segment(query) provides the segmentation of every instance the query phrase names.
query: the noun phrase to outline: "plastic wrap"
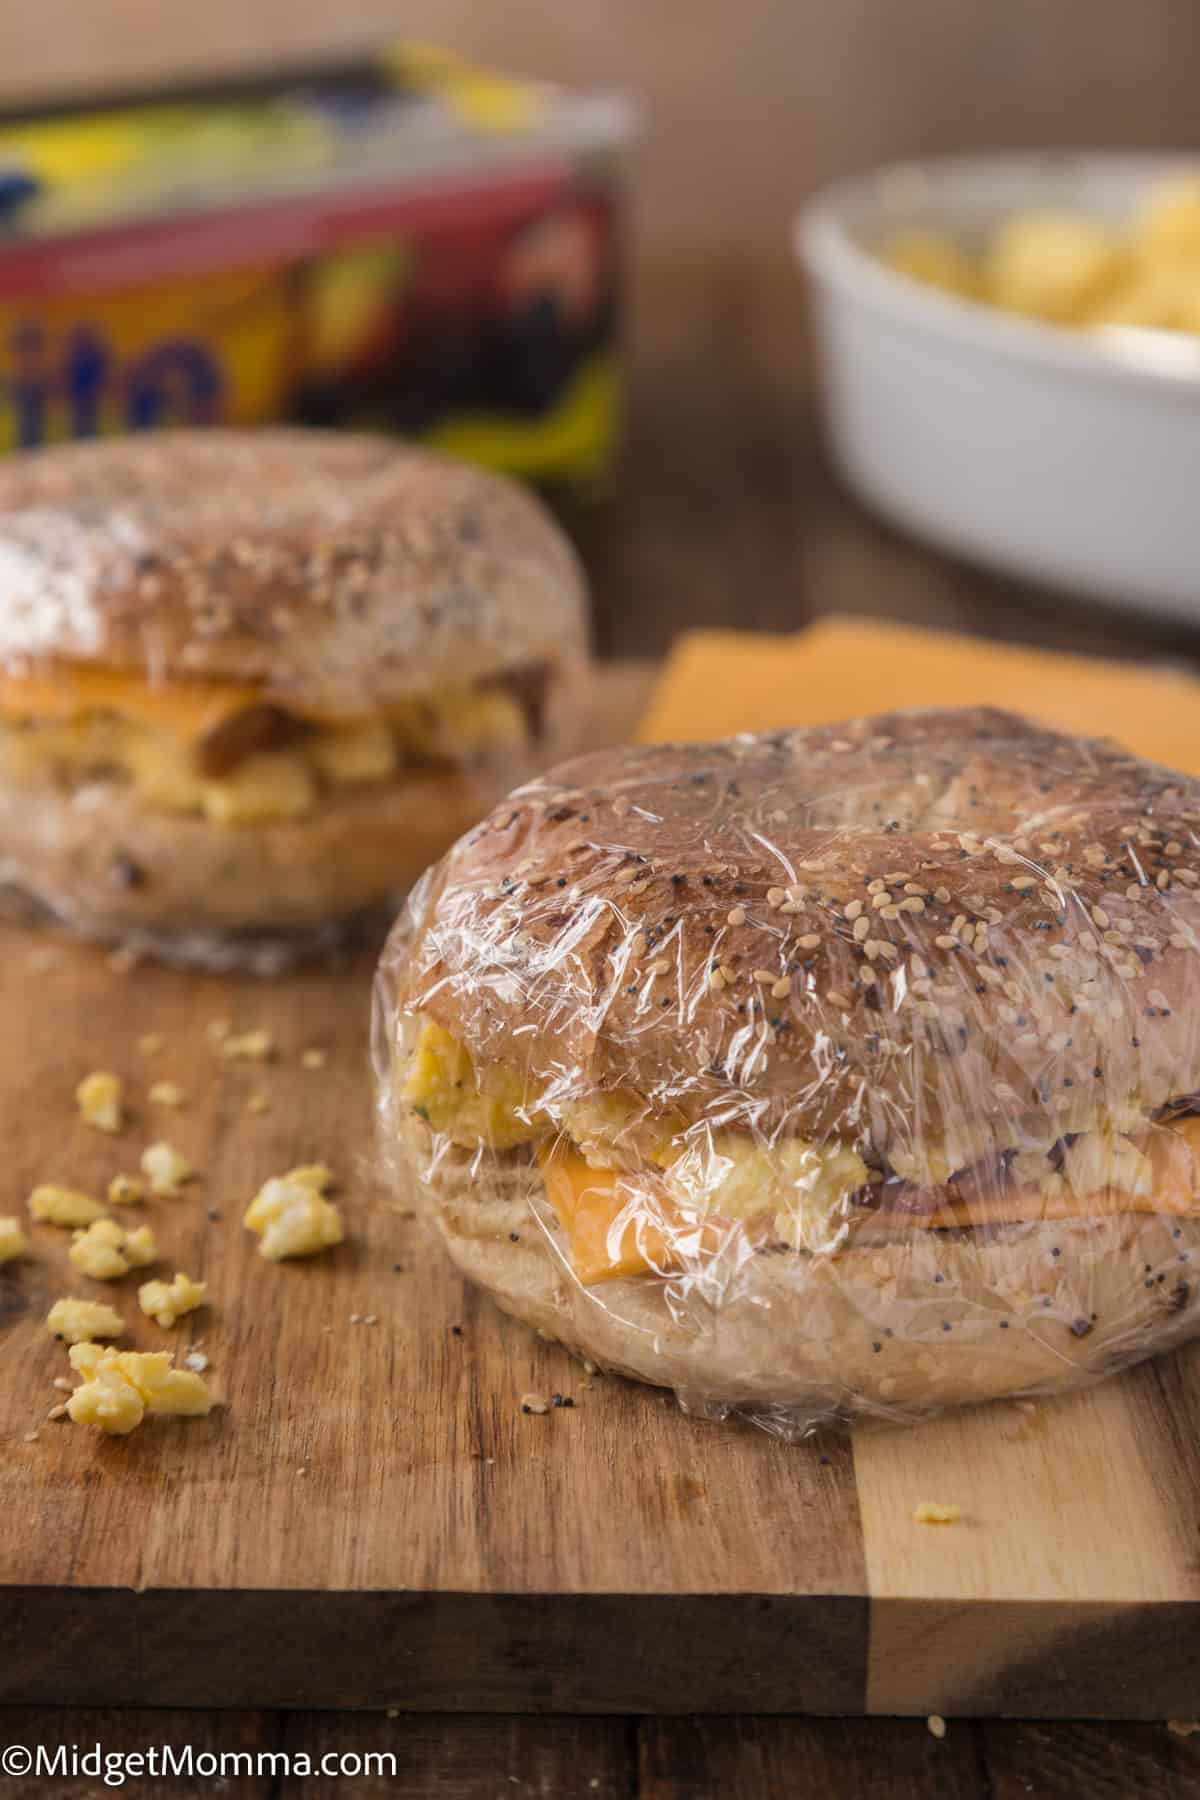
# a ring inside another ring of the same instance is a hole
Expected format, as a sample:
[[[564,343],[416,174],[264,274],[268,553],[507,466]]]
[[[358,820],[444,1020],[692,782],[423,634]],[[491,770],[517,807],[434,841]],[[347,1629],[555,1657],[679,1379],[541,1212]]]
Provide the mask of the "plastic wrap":
[[[516,792],[414,888],[380,963],[373,1035],[387,1178],[420,1191],[455,1261],[511,1311],[600,1365],[674,1388],[689,1409],[742,1413],[783,1434],[863,1413],[893,1420],[1006,1394],[1041,1394],[1092,1380],[1194,1334],[1199,1315],[1192,1261],[1200,1245],[1200,1015],[1200,785],[1105,744],[1061,737],[1004,713],[981,709],[894,715],[706,745],[637,748],[585,757]]]
[[[506,790],[569,748],[586,661],[583,581],[568,543],[535,499],[499,477],[380,439],[294,431],[212,432],[60,448],[7,461],[0,469],[0,887],[6,909],[57,921],[78,933],[191,963],[273,970],[299,954],[328,947],[383,910]]]

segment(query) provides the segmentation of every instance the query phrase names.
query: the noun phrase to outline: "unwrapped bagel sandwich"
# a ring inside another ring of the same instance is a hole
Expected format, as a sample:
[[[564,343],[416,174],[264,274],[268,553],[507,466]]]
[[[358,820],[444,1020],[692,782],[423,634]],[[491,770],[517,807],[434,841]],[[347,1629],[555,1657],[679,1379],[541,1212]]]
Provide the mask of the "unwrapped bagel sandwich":
[[[569,544],[536,501],[510,482],[448,459],[377,438],[278,430],[175,433],[54,448],[0,463],[0,878],[9,897],[32,903],[83,933],[225,961],[241,947],[281,946],[320,936],[404,887],[514,783],[561,754],[585,662],[585,602],[582,576]]]
[[[376,1052],[384,1141],[393,1178],[421,1188],[455,1261],[512,1312],[600,1364],[676,1389],[689,1405],[745,1412],[784,1431],[859,1412],[904,1418],[954,1403],[1049,1391],[1092,1379],[1196,1333],[1200,1300],[1192,1259],[1200,1250],[1200,784],[1107,744],[1063,737],[1002,712],[978,709],[896,714],[718,743],[614,750],[580,759],[513,793],[417,886],[384,954],[377,987]]]

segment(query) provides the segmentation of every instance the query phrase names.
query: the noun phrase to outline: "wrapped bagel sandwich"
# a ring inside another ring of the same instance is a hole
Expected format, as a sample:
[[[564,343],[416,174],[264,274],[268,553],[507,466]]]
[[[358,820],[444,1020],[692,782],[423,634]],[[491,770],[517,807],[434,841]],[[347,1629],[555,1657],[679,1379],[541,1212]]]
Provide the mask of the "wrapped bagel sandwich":
[[[743,1411],[786,1432],[857,1412],[904,1418],[951,1404],[1051,1390],[1092,1379],[1194,1334],[1200,1314],[1192,1259],[1200,1245],[1200,784],[1106,744],[1063,737],[1002,712],[980,709],[888,715],[713,744],[633,748],[584,757],[515,792],[419,883],[387,946],[378,980],[376,1051],[384,1142],[394,1180],[418,1183],[455,1261],[512,1312],[600,1364],[676,1389],[690,1406]]]

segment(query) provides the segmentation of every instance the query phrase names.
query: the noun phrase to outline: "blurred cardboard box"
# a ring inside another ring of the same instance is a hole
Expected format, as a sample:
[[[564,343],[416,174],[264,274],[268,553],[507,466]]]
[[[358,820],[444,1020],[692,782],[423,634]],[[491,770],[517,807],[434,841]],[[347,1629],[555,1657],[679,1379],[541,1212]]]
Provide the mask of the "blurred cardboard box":
[[[533,479],[588,481],[604,473],[616,438],[620,393],[619,258],[623,172],[634,123],[627,103],[615,95],[579,95],[478,70],[432,48],[402,44],[369,59],[254,83],[0,119],[0,449],[155,427],[276,420],[399,431]]]

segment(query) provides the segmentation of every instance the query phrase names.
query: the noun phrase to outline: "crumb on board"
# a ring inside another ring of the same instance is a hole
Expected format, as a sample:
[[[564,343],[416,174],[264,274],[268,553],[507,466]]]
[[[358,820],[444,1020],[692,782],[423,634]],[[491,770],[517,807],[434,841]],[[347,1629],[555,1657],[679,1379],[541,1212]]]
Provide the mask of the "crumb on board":
[[[110,1181],[107,1188],[107,1196],[110,1203],[119,1206],[137,1204],[145,1199],[145,1183],[137,1177],[117,1173]]]
[[[342,1242],[343,1228],[339,1210],[325,1196],[333,1178],[326,1165],[305,1165],[268,1180],[252,1200],[242,1220],[247,1229],[260,1236],[259,1254],[270,1260],[312,1255]]]
[[[151,1194],[163,1197],[175,1197],[184,1184],[192,1178],[194,1171],[182,1153],[166,1142],[159,1141],[146,1148],[141,1159],[141,1170],[149,1181]]]
[[[134,1267],[143,1267],[155,1261],[158,1253],[154,1237],[149,1227],[143,1225],[129,1232],[114,1220],[101,1218],[76,1234],[67,1255],[73,1266],[92,1279],[108,1281],[118,1279]]]
[[[221,1054],[227,1060],[233,1061],[242,1060],[259,1062],[269,1060],[275,1055],[275,1043],[269,1032],[261,1028],[228,1035],[219,1040]]]
[[[322,1048],[314,1046],[306,1049],[302,1052],[300,1060],[302,1068],[309,1070],[319,1070],[325,1068],[327,1061],[327,1052]]]
[[[170,1353],[121,1352],[90,1342],[74,1344],[69,1352],[71,1365],[84,1378],[67,1403],[67,1410],[73,1422],[91,1425],[110,1435],[125,1435],[139,1425],[147,1413],[203,1417],[214,1403],[206,1385],[197,1374],[173,1368]]]
[[[945,1738],[947,1730],[946,1721],[941,1715],[932,1714],[927,1717],[926,1724],[931,1735],[940,1740]]]
[[[53,1184],[39,1184],[30,1194],[27,1204],[31,1217],[38,1222],[73,1228],[87,1226],[104,1217],[104,1207],[96,1200],[80,1191]]]
[[[158,1278],[141,1284],[138,1292],[139,1306],[143,1313],[154,1318],[162,1329],[171,1329],[179,1318],[205,1304],[207,1299],[207,1285],[192,1278],[179,1270],[169,1283]]]
[[[148,1091],[148,1097],[151,1103],[171,1108],[178,1108],[184,1104],[185,1095],[178,1085],[168,1080],[163,1080],[152,1083]]]
[[[921,1502],[915,1509],[913,1515],[914,1522],[922,1524],[955,1524],[961,1520],[962,1514],[960,1505],[949,1503]]]
[[[260,1116],[268,1111],[270,1107],[270,1101],[268,1096],[261,1092],[254,1092],[248,1098],[246,1104],[246,1111],[252,1115]]]
[[[30,1247],[28,1239],[15,1216],[3,1215],[0,1219],[0,1264],[13,1260],[28,1253]]]
[[[56,1422],[68,1417],[68,1410],[66,1404],[62,1403],[58,1403],[48,1409],[46,1416],[47,1421]]]
[[[541,1415],[548,1413],[550,1409],[550,1402],[542,1395],[535,1393],[527,1393],[521,1397],[520,1406],[521,1413]]]
[[[209,1359],[205,1353],[198,1349],[191,1349],[184,1357],[183,1361],[186,1368],[194,1373],[203,1374],[210,1366]]]
[[[122,1105],[123,1085],[119,1077],[110,1071],[96,1070],[85,1076],[76,1087],[76,1100],[81,1118],[94,1129],[108,1133],[119,1133],[123,1120]]]
[[[71,1344],[92,1339],[119,1337],[125,1331],[124,1322],[120,1314],[109,1304],[75,1296],[66,1296],[55,1302],[47,1315],[46,1324],[51,1333]],[[67,1391],[73,1391],[69,1382],[59,1377],[53,1385]]]

